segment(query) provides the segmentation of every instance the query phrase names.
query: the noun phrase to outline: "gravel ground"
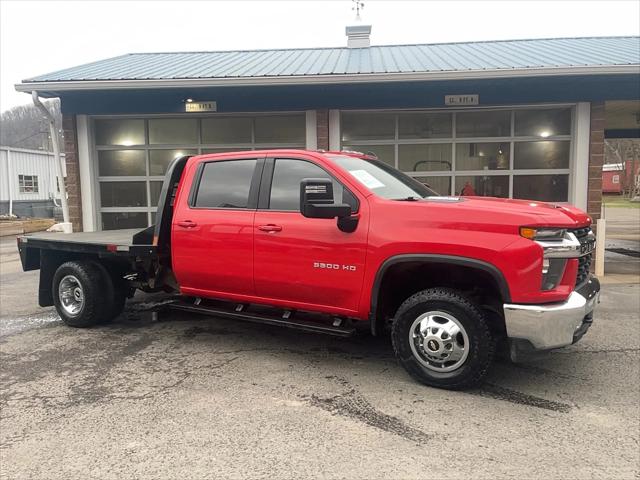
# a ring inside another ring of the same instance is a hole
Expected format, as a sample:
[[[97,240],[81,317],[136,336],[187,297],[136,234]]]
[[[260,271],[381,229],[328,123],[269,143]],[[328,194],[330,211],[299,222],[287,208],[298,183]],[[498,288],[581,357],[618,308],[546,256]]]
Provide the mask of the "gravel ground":
[[[368,337],[340,339],[162,310],[162,298],[136,299],[115,323],[84,331],[63,326],[51,308],[36,307],[37,272],[21,273],[12,239],[2,239],[0,283],[0,477],[8,479],[67,479],[284,478],[411,479],[525,478],[530,479],[638,478],[640,474],[640,299],[640,285],[605,285],[594,325],[582,342],[521,365],[497,361],[484,386],[470,392],[452,392],[428,388],[414,382],[396,362],[387,341]],[[156,319],[150,312],[160,309]]]

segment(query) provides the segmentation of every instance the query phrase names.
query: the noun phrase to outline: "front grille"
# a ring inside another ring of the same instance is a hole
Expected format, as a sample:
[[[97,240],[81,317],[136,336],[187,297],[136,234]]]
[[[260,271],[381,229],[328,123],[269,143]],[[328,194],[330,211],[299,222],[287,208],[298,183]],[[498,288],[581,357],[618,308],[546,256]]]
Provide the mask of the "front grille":
[[[590,253],[585,255],[578,258],[578,271],[576,281],[576,286],[580,285],[587,280],[589,274],[592,261],[592,253]],[[584,228],[576,229],[571,231],[582,244],[587,243],[591,233],[591,228],[586,227]]]
[[[580,229],[570,230],[581,242],[582,243],[591,232],[591,228],[589,227],[585,227]]]
[[[578,271],[576,282],[576,286],[581,284],[587,280],[589,274],[590,268],[592,261],[592,255],[591,253],[579,258]]]

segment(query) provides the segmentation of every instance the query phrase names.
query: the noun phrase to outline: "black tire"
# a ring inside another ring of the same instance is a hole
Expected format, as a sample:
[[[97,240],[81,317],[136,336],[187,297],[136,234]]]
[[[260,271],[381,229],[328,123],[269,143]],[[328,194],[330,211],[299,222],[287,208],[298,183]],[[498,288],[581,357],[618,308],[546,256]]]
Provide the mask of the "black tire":
[[[446,288],[432,288],[414,294],[401,305],[396,314],[391,334],[394,351],[401,364],[413,378],[429,386],[453,390],[458,390],[472,387],[480,383],[485,376],[492,361],[495,345],[484,314],[476,305],[457,291]],[[459,367],[452,361],[450,366],[431,361],[426,354],[422,356],[413,352],[427,352],[427,347],[419,348],[419,339],[414,341],[414,349],[411,344],[413,334],[412,327],[420,316],[431,311],[444,313],[454,318],[463,327],[468,339],[466,358],[460,360]],[[448,368],[456,367],[453,371],[444,372],[436,371],[443,365]]]
[[[127,287],[123,279],[117,273],[109,272],[101,263],[95,263],[98,267],[108,279],[108,295],[111,300],[110,305],[103,321],[106,322],[113,320],[121,314],[124,309],[127,295]]]
[[[125,305],[127,294],[126,287],[122,283],[117,280],[113,280],[114,290],[112,308],[110,309],[108,322],[116,318],[123,312]]]
[[[113,285],[111,279],[102,266],[96,262],[90,261],[70,261],[62,264],[55,272],[52,284],[54,304],[59,315],[66,325],[79,328],[85,328],[99,324],[111,319],[113,304]],[[80,287],[82,301],[78,307],[77,311],[72,312],[63,305],[60,296],[60,284],[64,281]]]

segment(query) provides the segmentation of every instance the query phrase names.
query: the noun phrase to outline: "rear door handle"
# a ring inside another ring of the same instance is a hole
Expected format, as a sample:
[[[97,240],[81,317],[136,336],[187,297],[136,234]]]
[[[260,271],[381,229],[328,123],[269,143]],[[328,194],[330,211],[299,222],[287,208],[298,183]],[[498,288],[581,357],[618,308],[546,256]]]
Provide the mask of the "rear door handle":
[[[258,226],[259,230],[272,233],[273,232],[278,232],[282,230],[282,226],[271,224],[267,224],[269,225],[262,225]]]
[[[184,220],[186,221],[179,221],[178,220],[177,225],[184,228],[193,228],[197,226],[197,223],[193,222],[189,220]]]

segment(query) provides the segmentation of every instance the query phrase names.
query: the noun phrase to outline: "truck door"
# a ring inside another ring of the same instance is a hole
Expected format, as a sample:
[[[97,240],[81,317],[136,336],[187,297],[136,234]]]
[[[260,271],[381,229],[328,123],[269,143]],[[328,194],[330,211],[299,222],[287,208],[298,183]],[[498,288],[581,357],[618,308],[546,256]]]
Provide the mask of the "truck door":
[[[362,214],[363,207],[353,194],[317,164],[307,160],[282,158],[278,159],[267,159],[262,182],[259,207],[255,217],[254,276],[257,296],[299,305],[295,308],[307,308],[329,307],[338,314],[341,310],[345,314],[357,310],[363,279],[368,221]],[[355,213],[359,208],[361,217],[356,231],[347,234],[338,229],[336,219],[305,218],[300,212],[300,181],[305,178],[331,178],[334,182],[334,198],[337,203],[349,203]]]
[[[172,261],[175,274],[184,294],[236,299],[244,295],[251,296],[255,294],[253,282],[253,223],[256,210],[260,176],[264,162],[262,158],[235,158],[201,162],[185,179],[188,183],[191,178],[191,189],[180,193],[172,225]]]

